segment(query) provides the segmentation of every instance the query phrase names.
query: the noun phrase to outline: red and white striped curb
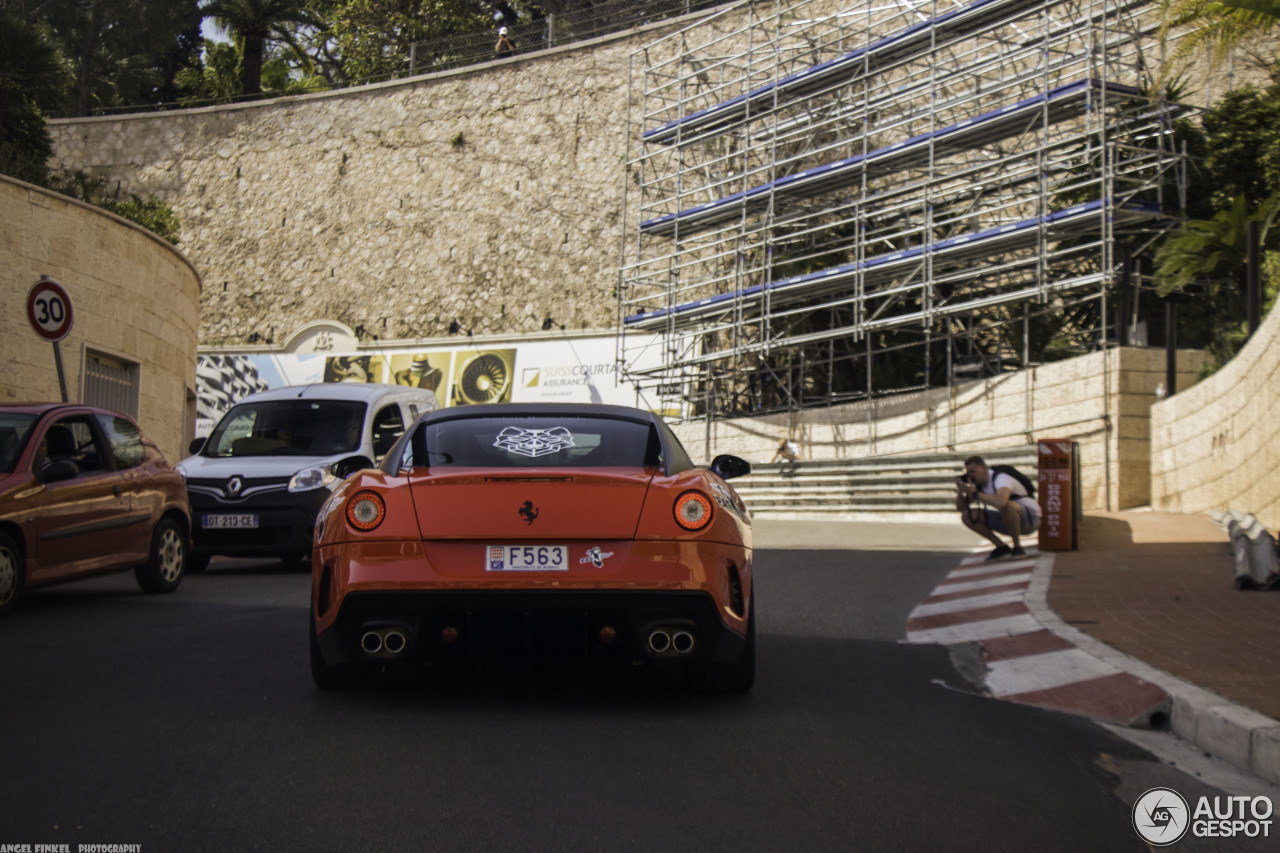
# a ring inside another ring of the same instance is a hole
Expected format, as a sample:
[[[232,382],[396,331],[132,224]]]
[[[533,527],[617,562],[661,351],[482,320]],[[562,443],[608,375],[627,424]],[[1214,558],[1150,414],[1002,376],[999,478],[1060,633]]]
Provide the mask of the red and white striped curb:
[[[1126,725],[1149,722],[1156,713],[1167,713],[1171,700],[1164,690],[1081,650],[1071,641],[1045,628],[1026,603],[1040,556],[1037,547],[1027,546],[1027,557],[986,562],[987,549],[965,558],[912,613],[907,622],[907,642],[944,644],[979,643],[986,668],[985,687],[991,695],[1005,700],[1084,715],[1105,722]]]

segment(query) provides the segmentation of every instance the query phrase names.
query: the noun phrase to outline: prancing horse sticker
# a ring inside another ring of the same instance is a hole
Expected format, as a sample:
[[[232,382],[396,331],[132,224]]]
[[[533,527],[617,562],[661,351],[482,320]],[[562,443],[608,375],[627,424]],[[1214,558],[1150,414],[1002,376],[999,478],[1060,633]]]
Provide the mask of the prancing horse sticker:
[[[534,429],[515,427],[506,427],[498,435],[493,446],[500,448],[512,453],[534,458],[554,453],[576,445],[571,434],[565,427],[556,427],[544,429]]]
[[[613,556],[613,552],[604,552],[597,546],[586,551],[586,556],[580,559],[579,564],[591,563],[595,568],[603,568],[605,559]]]

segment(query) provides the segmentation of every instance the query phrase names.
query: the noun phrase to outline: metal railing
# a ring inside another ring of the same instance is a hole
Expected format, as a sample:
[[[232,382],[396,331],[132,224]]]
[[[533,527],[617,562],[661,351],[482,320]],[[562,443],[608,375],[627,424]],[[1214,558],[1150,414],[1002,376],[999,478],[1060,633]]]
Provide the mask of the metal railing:
[[[285,91],[265,91],[256,95],[243,95],[162,103],[94,108],[93,114],[98,115],[192,108],[248,102],[337,90],[454,69],[519,55],[526,55],[604,36],[727,4],[725,0],[609,0],[587,8],[546,16],[536,20],[507,26],[509,39],[514,43],[514,50],[505,54],[497,53],[498,25],[481,32],[456,35],[413,43],[405,67],[392,73],[325,83],[314,87],[295,87]]]

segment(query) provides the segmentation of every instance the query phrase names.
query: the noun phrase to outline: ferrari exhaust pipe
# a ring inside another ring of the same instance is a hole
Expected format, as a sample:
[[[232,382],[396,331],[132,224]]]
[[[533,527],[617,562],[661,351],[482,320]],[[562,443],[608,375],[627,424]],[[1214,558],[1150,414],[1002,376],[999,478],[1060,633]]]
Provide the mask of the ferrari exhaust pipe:
[[[379,652],[383,647],[383,640],[381,635],[377,632],[372,630],[364,633],[361,638],[361,647],[366,653],[371,655]]]
[[[407,639],[404,633],[397,629],[393,629],[387,632],[383,641],[383,646],[386,652],[395,655],[403,652],[407,644]]]
[[[688,631],[681,630],[675,632],[671,638],[671,645],[674,651],[682,655],[688,654],[692,652],[695,646],[695,637]]]
[[[661,654],[667,651],[671,647],[672,641],[672,637],[665,628],[657,628],[650,632],[647,639],[648,645],[651,651],[657,654]]]

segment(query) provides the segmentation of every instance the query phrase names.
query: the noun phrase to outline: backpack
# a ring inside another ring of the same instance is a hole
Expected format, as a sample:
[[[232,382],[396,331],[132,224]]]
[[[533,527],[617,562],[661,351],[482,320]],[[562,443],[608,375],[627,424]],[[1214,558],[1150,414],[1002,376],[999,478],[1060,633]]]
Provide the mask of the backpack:
[[[1025,489],[1028,497],[1035,498],[1035,487],[1031,480],[1025,475],[1012,466],[1002,464],[991,466],[991,470],[993,473],[1003,474],[1011,476],[1019,482]]]

